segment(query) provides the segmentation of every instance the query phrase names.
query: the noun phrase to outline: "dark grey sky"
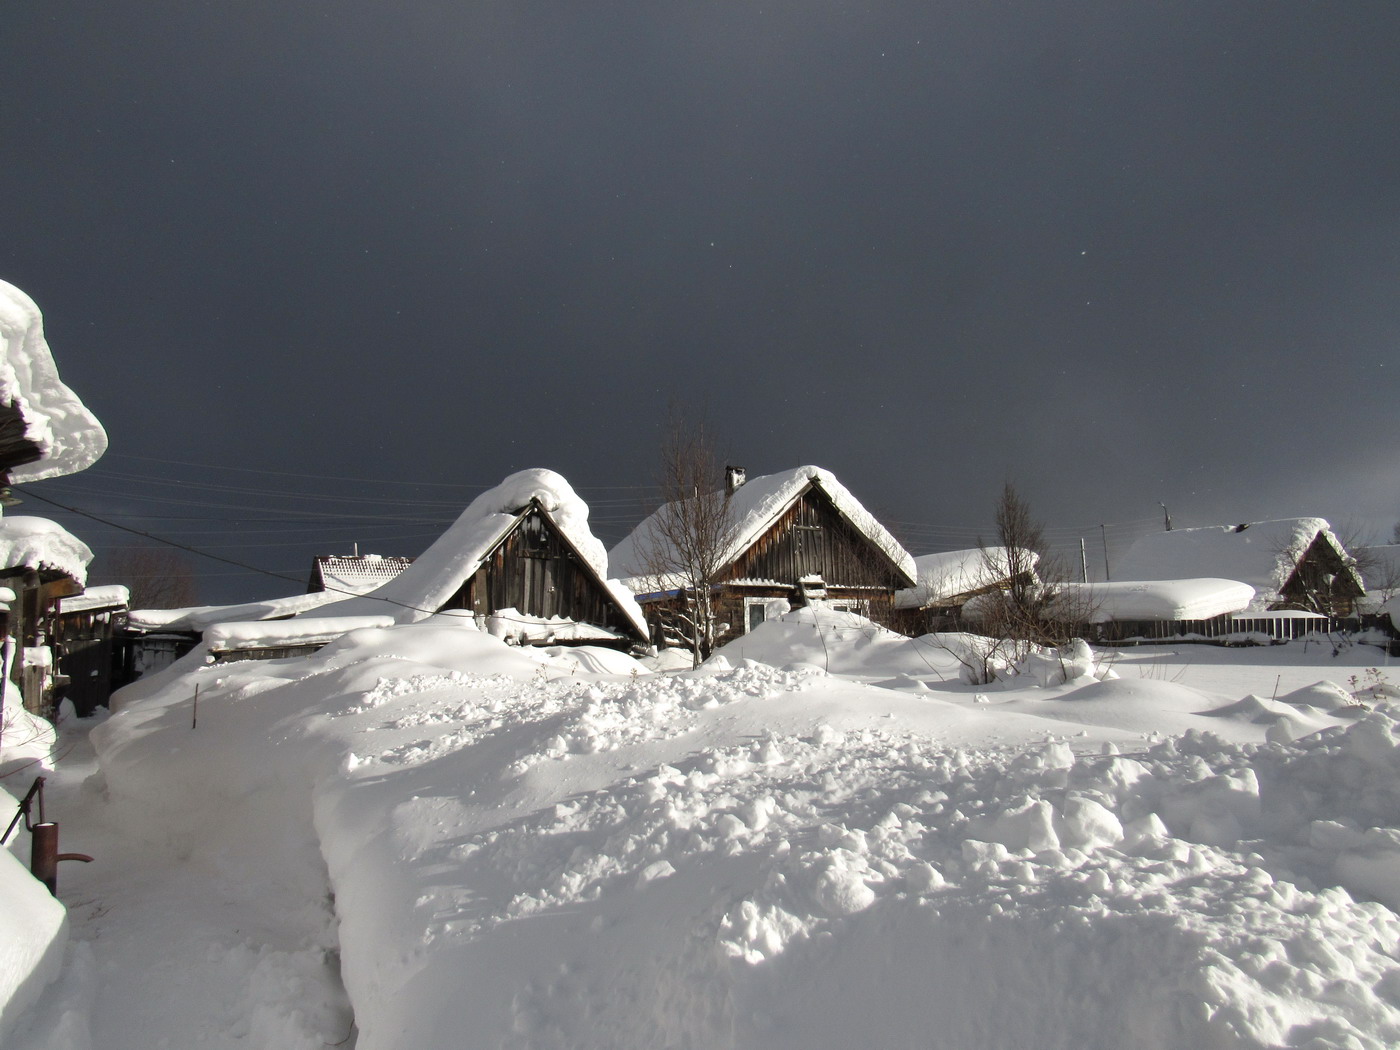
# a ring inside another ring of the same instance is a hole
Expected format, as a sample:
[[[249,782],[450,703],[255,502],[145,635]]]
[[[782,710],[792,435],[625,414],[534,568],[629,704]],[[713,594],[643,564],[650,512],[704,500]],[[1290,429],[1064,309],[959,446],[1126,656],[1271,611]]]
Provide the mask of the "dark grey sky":
[[[473,492],[524,466],[559,469],[596,505],[600,535],[617,539],[654,472],[654,443],[671,398],[702,404],[736,459],[757,474],[811,461],[833,469],[874,511],[899,524],[915,552],[970,544],[1009,475],[1063,540],[1108,521],[1124,540],[1159,518],[1162,499],[1180,526],[1314,513],[1387,531],[1400,514],[1394,418],[1400,377],[1400,5],[1384,2],[913,2],[640,3],[308,2],[77,4],[57,0],[6,11],[0,183],[5,219],[0,275],[37,299],[62,373],[109,429],[113,450],[96,469],[34,490],[273,569],[304,573],[311,554],[360,542],[388,553],[417,553]],[[210,564],[205,598],[255,597],[280,588]],[[77,524],[97,544],[124,542]]]

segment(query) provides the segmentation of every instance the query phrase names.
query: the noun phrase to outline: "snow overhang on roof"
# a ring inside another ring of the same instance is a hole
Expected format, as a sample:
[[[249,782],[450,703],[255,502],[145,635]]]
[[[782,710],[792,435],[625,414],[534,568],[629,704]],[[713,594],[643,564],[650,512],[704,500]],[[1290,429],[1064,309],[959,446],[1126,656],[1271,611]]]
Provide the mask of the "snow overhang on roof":
[[[42,451],[42,459],[10,469],[11,481],[27,482],[74,473],[94,464],[107,448],[107,437],[102,426],[76,395],[61,381],[50,350],[44,338],[42,316],[36,304],[22,290],[0,280],[0,403],[15,405],[25,424],[25,437]]]
[[[61,573],[83,584],[93,555],[88,546],[50,519],[30,516],[8,516],[0,519],[0,572],[29,569],[36,571]]]
[[[831,472],[817,466],[807,465],[783,472],[749,479],[732,494],[729,505],[733,527],[728,545],[720,564],[725,567],[734,561],[777,521],[810,486],[820,488],[832,501],[838,510],[866,539],[883,552],[913,586],[916,579],[915,560],[902,546],[862,505]],[[648,576],[647,554],[655,532],[654,523],[664,508],[647,518],[608,554],[609,571],[620,578]]]

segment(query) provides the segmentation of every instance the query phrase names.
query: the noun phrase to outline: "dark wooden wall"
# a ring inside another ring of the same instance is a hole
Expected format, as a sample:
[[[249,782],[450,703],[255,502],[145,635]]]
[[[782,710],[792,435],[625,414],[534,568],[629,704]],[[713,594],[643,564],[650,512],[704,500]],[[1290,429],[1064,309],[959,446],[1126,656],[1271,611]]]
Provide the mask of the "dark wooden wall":
[[[805,576],[820,576],[830,588],[871,588],[890,591],[912,585],[901,578],[890,563],[890,559],[875,549],[867,538],[846,521],[826,494],[817,488],[809,488],[788,511],[737,560],[727,576],[732,579],[769,579],[793,586]]]

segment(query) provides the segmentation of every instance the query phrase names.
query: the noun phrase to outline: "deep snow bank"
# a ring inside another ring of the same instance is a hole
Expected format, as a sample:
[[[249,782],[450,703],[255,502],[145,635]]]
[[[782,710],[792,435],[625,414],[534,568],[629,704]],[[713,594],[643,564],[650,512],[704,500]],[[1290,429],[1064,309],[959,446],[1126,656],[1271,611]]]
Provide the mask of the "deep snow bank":
[[[1384,903],[1400,866],[1400,746],[1391,708],[1290,743],[1245,743],[1197,731],[1151,744],[1140,732],[1158,701],[1180,705],[1174,715],[1262,741],[1266,726],[1196,714],[1204,695],[1166,682],[999,689],[993,701],[899,668],[926,655],[866,629],[819,643],[825,658],[893,686],[855,682],[797,658],[786,669],[729,658],[678,675],[598,674],[436,618],[419,625],[355,632],[307,660],[189,670],[125,704],[100,735],[106,779],[114,796],[163,799],[166,823],[181,835],[226,816],[243,797],[278,799],[313,826],[334,886],[344,978],[355,1007],[360,1047],[847,1047],[855,1045],[985,1047],[1385,1047],[1400,1041],[1400,923]],[[200,684],[200,732],[188,728],[194,684]],[[1284,702],[1326,699],[1325,687]]]

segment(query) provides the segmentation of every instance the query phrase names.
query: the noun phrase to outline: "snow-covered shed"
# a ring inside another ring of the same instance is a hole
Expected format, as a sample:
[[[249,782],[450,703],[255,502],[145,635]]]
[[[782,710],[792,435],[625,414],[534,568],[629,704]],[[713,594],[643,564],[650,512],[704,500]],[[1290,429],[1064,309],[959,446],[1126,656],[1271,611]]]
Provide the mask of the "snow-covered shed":
[[[745,480],[738,472],[726,490],[728,522],[715,560],[720,587],[714,597],[715,616],[729,626],[716,645],[763,623],[771,603],[780,598],[796,607],[818,599],[888,623],[896,591],[916,585],[914,559],[829,470],[811,465]],[[608,553],[609,573],[627,580],[641,603],[656,618],[682,599],[678,580],[657,568],[680,563],[658,524],[667,507],[656,511]]]
[[[58,670],[68,680],[63,696],[72,702],[78,717],[88,717],[97,706],[106,706],[114,688],[126,683],[120,674],[120,658],[119,633],[124,625],[129,603],[129,589],[123,585],[106,585],[88,588],[80,594],[60,599],[56,634],[52,641],[56,651]]]
[[[1295,610],[1331,616],[1351,616],[1365,589],[1354,560],[1332,531],[1327,521],[1313,516],[1235,525],[1180,529],[1150,534],[1136,541],[1113,571],[1117,580],[1150,581],[1214,578],[1243,582],[1255,589],[1250,611]]]
[[[331,592],[342,595],[369,593],[397,576],[413,562],[409,557],[354,553],[350,555],[321,555],[314,558],[307,588],[308,592]]]
[[[992,546],[926,554],[914,558],[917,582],[914,587],[901,589],[895,594],[896,626],[905,634],[916,635],[953,628],[966,602],[980,595],[1006,589],[1012,582],[1013,571],[1026,570],[1033,578],[1038,556],[1033,552],[1021,548],[1014,558],[1006,547]]]
[[[480,626],[505,639],[526,644],[582,643],[628,647],[648,641],[646,620],[628,588],[608,576],[605,549],[588,528],[588,508],[562,476],[545,468],[520,471],[473,500],[452,526],[397,576],[367,594],[333,603],[318,616],[389,615],[398,623],[415,622],[440,611],[467,610],[474,614]]]

